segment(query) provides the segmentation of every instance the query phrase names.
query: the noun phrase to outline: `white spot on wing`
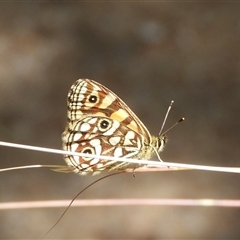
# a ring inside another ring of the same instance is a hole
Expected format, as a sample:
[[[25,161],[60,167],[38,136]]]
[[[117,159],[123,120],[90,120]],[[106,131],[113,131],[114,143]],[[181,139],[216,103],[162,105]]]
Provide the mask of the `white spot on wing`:
[[[90,143],[93,147],[101,145],[100,144],[100,140],[98,139],[92,139],[90,142]]]
[[[136,134],[132,131],[128,131],[125,137],[129,139],[133,139],[135,135]]]
[[[136,134],[132,131],[128,131],[126,135],[125,136],[124,145],[133,145],[132,141],[130,140],[134,139],[135,135]]]
[[[77,141],[81,139],[82,135],[83,134],[77,133],[76,132],[73,136],[73,141]]]
[[[114,146],[118,144],[120,142],[121,138],[120,136],[114,136],[116,137],[112,137],[109,139],[109,143]]]
[[[97,120],[97,118],[90,118],[90,120],[88,122],[91,124],[95,124]]]
[[[71,144],[71,146],[70,151],[75,152],[76,152],[77,149],[79,145],[80,144],[75,143]]]
[[[84,169],[87,168],[90,166],[88,164],[83,163],[79,166],[82,166],[80,167]]]
[[[99,161],[99,159],[98,158],[94,158],[94,159],[90,161],[90,165],[94,165],[98,163]]]
[[[121,157],[123,155],[122,150],[123,149],[119,147],[115,149],[114,152],[114,157]]]
[[[86,93],[88,89],[87,90],[86,83],[84,87],[83,85],[81,88],[81,94],[82,94]]]
[[[82,132],[87,132],[91,127],[90,128],[90,124],[86,123],[83,123],[80,127],[79,131],[80,130]]]
[[[90,142],[91,145],[93,145],[91,146],[95,148],[95,154],[97,155],[101,155],[102,151],[101,142],[99,139],[92,139]]]

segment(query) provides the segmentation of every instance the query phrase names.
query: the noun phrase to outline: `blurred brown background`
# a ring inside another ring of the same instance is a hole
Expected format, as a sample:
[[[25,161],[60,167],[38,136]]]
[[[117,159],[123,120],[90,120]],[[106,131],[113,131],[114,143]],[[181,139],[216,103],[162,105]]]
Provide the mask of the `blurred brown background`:
[[[79,78],[88,78],[96,80],[114,91],[126,102],[146,125],[153,134],[157,134],[160,128],[168,105],[172,99],[176,102],[167,121],[166,129],[184,115],[187,120],[168,133],[169,142],[162,156],[165,161],[220,166],[240,166],[239,159],[240,152],[239,143],[240,123],[239,104],[240,80],[240,3],[200,3],[166,2],[130,3],[126,2],[84,3],[56,2],[54,3],[0,3],[0,127],[1,141],[6,141],[55,148],[61,148],[61,133],[65,127],[66,113],[66,95],[72,83]],[[168,238],[240,238],[240,212],[238,208],[196,207],[105,207],[71,208],[53,231],[49,234],[47,238],[140,238],[145,239]],[[115,176],[98,183],[81,195],[79,199],[116,198],[187,198],[240,199],[239,174],[206,172],[202,171],[180,171],[159,173],[139,173],[135,179],[131,174]],[[65,174],[53,172],[48,169],[31,169],[0,173],[0,202],[70,199],[78,192],[98,177],[83,177],[73,174]],[[0,238],[40,238],[55,222],[64,210],[61,208],[51,209],[10,210],[0,212]],[[0,147],[0,168],[32,164],[64,164],[62,157],[57,155]]]

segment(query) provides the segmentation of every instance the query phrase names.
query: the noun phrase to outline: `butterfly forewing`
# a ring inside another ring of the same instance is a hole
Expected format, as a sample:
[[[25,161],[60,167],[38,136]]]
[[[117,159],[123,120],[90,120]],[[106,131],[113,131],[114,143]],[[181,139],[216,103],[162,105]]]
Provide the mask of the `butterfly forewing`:
[[[148,143],[151,136],[147,129],[144,125],[131,110],[119,97],[110,90],[98,83],[92,80],[86,79],[80,79],[72,86],[69,92],[68,97],[68,117],[70,121],[79,120],[86,116],[106,116],[110,118],[114,119],[120,122],[124,125],[127,125],[131,129],[139,134],[142,134]]]

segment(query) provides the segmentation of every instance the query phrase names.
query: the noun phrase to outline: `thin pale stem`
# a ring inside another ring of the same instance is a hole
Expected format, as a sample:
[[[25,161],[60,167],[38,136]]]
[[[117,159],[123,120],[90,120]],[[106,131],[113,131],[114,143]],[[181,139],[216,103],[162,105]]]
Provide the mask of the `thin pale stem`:
[[[240,207],[240,200],[228,199],[169,199],[143,199],[139,198],[137,199],[92,199],[76,200],[72,203],[71,207],[88,207],[111,206],[159,206],[198,206],[205,207],[203,206],[224,207]],[[43,208],[65,208],[69,206],[69,203],[73,200],[55,200],[51,201],[34,201],[16,202],[12,202],[0,203],[0,210],[22,209]]]

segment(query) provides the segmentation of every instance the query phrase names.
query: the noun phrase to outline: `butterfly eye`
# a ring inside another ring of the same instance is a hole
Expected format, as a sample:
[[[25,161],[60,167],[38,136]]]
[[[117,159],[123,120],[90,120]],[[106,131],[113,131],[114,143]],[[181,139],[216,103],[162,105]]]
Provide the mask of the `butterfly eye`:
[[[96,103],[98,101],[98,97],[94,95],[90,95],[88,99],[90,103]]]
[[[99,121],[98,124],[98,129],[101,131],[105,131],[109,129],[110,127],[111,129],[111,122],[110,121],[106,119],[103,119]]]
[[[168,139],[167,139],[166,135],[161,135],[163,136],[159,136],[157,140],[157,146],[156,147],[158,151],[159,152],[163,151],[164,148]]]

